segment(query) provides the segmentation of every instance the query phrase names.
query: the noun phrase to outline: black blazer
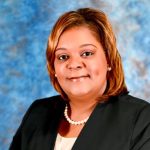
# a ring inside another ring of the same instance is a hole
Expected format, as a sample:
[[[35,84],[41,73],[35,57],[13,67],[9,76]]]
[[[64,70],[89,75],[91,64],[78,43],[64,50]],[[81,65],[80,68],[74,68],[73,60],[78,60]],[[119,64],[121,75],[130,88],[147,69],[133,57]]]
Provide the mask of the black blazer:
[[[111,98],[110,100],[104,103],[99,103],[94,110],[89,119],[80,133],[72,149],[73,150],[150,150],[150,104],[142,100],[140,100],[127,94],[116,97]],[[65,105],[65,103],[60,96],[54,96],[54,97],[37,100],[34,102],[28,110],[18,130],[14,137],[9,150],[53,150],[57,134],[57,131],[60,119],[63,117],[63,113]]]

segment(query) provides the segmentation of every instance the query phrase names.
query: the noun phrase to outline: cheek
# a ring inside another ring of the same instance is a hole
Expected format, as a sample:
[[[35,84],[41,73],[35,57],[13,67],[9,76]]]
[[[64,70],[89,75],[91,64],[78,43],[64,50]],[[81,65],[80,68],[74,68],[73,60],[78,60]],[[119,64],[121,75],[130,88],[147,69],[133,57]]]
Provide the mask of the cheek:
[[[56,65],[54,66],[55,68],[55,72],[57,76],[58,79],[62,79],[64,76],[65,72],[64,71],[64,67],[60,65]]]
[[[94,74],[97,76],[101,75],[100,74],[100,71],[99,70],[95,70]]]
[[[105,64],[95,65],[94,67],[94,64],[92,68],[91,69],[91,73],[92,71],[95,76],[99,76],[106,75],[107,71],[107,64],[103,63]]]

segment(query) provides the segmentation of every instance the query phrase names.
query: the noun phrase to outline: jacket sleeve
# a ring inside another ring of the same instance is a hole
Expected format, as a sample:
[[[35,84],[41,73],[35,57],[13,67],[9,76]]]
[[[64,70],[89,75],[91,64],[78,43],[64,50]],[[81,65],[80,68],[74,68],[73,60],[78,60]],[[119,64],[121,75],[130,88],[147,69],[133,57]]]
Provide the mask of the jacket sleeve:
[[[136,118],[134,127],[131,141],[131,146],[130,150],[150,150],[150,106],[149,104],[145,106],[138,114]]]
[[[36,102],[37,101],[33,102],[31,106],[29,108],[24,116],[22,121],[16,133],[13,138],[12,142],[9,148],[9,150],[22,150],[22,147],[21,149],[22,145],[21,142],[22,144],[22,130],[25,123],[27,119],[30,114],[32,109],[34,106]]]

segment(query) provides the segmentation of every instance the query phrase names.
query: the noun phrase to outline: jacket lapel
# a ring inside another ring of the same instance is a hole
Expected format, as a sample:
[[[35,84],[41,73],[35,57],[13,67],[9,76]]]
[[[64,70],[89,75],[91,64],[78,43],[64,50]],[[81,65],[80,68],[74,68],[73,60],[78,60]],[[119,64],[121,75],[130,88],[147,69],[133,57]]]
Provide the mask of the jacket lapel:
[[[105,103],[103,104],[98,104],[91,115],[89,119],[82,130],[73,146],[72,150],[90,150],[94,149],[95,150],[97,149],[99,144],[100,144],[99,142],[103,136],[101,133],[101,129],[104,129],[102,122],[103,122],[103,117],[102,112],[104,111],[103,106],[106,105]]]

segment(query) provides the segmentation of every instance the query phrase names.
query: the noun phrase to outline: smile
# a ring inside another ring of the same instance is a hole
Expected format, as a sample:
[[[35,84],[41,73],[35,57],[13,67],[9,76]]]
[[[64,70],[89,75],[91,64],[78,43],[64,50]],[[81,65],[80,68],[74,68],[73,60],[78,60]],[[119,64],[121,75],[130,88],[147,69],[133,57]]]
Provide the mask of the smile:
[[[74,82],[81,81],[82,81],[90,77],[89,75],[85,75],[83,76],[77,76],[68,78],[69,80]]]

